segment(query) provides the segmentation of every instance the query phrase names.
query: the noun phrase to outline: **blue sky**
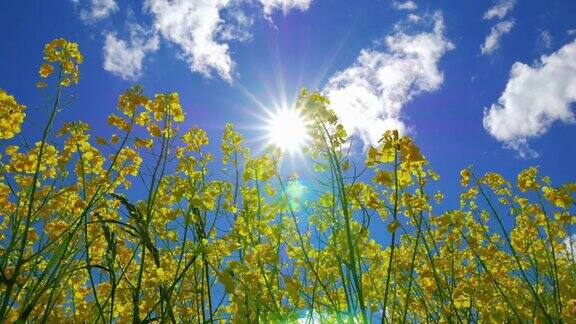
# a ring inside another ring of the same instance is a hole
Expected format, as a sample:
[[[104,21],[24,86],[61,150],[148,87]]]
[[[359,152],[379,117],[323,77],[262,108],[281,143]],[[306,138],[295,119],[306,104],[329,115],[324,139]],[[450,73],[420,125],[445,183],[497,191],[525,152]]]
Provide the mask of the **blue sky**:
[[[216,149],[226,121],[235,123],[255,150],[262,146],[262,105],[271,109],[284,101],[289,105],[303,85],[333,96],[333,105],[351,134],[355,135],[360,156],[362,143],[369,143],[388,126],[399,127],[412,136],[442,177],[441,185],[450,197],[456,195],[459,170],[471,164],[480,172],[496,169],[512,180],[523,167],[537,165],[557,183],[574,180],[576,126],[574,112],[576,97],[576,2],[570,0],[432,1],[241,0],[177,1],[155,0],[140,1],[98,0],[38,1],[5,1],[0,6],[0,86],[28,107],[29,120],[24,127],[25,136],[32,136],[43,115],[36,109],[42,106],[42,97],[35,88],[43,45],[52,39],[62,37],[79,43],[86,62],[81,67],[80,84],[75,88],[76,102],[61,119],[81,119],[91,124],[96,133],[107,134],[106,116],[114,111],[118,95],[134,83],[142,84],[147,94],[178,91],[187,116],[186,126],[198,125],[206,129]]]

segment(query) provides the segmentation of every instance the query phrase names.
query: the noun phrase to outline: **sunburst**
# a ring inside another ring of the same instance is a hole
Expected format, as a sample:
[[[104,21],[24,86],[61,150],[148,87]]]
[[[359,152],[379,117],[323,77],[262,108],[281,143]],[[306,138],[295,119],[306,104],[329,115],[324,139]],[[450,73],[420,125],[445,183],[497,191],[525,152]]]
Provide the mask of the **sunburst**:
[[[293,154],[300,153],[308,141],[309,140],[308,129],[308,122],[297,108],[291,108],[283,107],[278,109],[271,111],[266,121],[266,136],[269,144],[272,145],[289,154]]]

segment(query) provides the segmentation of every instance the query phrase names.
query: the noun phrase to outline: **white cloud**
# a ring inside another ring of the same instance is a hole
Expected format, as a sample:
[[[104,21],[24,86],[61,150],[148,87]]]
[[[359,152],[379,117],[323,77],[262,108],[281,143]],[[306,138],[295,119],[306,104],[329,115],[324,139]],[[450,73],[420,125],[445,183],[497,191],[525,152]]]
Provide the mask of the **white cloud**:
[[[491,28],[491,32],[485,39],[484,44],[481,45],[481,53],[485,55],[491,54],[500,47],[500,43],[501,37],[505,34],[509,33],[514,26],[514,21],[510,20],[506,21],[501,21]]]
[[[413,1],[409,0],[409,1],[402,2],[398,1],[394,1],[393,4],[394,8],[398,9],[399,10],[415,10],[418,8],[417,4]]]
[[[128,79],[137,78],[142,70],[142,62],[146,54],[153,51],[158,45],[158,36],[176,45],[179,50],[178,56],[185,60],[191,71],[200,73],[206,77],[218,76],[228,82],[233,81],[235,64],[231,56],[229,42],[234,41],[249,41],[252,37],[250,30],[253,24],[253,18],[245,9],[255,7],[263,12],[265,19],[270,20],[274,11],[279,10],[285,14],[292,10],[307,10],[313,0],[144,0],[143,12],[152,15],[152,32],[133,37],[128,41],[118,39],[115,32],[105,32],[105,60],[104,65],[107,70]],[[89,25],[105,19],[119,10],[116,0],[70,0],[76,7],[80,7],[80,18]],[[127,59],[128,64],[123,64],[122,59]]]
[[[232,82],[235,64],[230,54],[229,40],[247,41],[250,37],[249,28],[252,24],[252,19],[241,10],[241,0],[197,0],[193,1],[179,0],[146,0],[145,9],[153,15],[153,25],[155,30],[167,40],[177,45],[182,52],[181,56],[187,63],[191,71],[198,72],[207,77],[211,77],[216,74],[228,82]],[[258,0],[266,17],[270,16],[274,10],[281,10],[285,13],[293,9],[307,10],[312,0]]]
[[[420,21],[421,17],[415,14],[410,13],[410,14],[407,15],[407,19],[412,22],[416,22]]]
[[[503,19],[507,14],[509,12],[513,9],[517,1],[513,0],[500,0],[500,1],[490,8],[485,12],[483,17],[485,20],[489,20],[497,17],[499,19]]]
[[[89,23],[98,21],[102,20],[108,17],[112,14],[118,11],[118,6],[115,0],[90,0],[90,4],[80,10],[80,18],[84,21]],[[80,0],[72,0],[75,4],[79,4]]]
[[[224,12],[221,18],[227,23],[221,25],[219,29],[219,36],[222,41],[226,41],[237,40],[242,42],[251,40],[252,36],[250,32],[250,28],[252,27],[254,21],[252,17],[240,9],[242,8],[233,8]]]
[[[177,0],[173,1],[165,0],[147,0],[145,6],[154,15],[154,27],[163,37],[179,46],[182,51],[182,55],[193,72],[198,72],[208,77],[214,72],[227,81],[232,81],[233,62],[229,53],[229,44],[218,41],[220,26],[223,22],[219,12],[229,4],[229,0],[207,0],[193,1]]]
[[[291,10],[307,10],[313,0],[144,0],[143,12],[152,15],[151,32],[134,35],[127,41],[117,38],[116,32],[106,32],[104,49],[105,57],[104,65],[105,69],[126,79],[137,78],[142,70],[142,62],[147,53],[154,51],[158,47],[159,37],[176,45],[179,57],[185,60],[191,71],[200,73],[206,77],[218,76],[228,82],[233,81],[235,64],[231,56],[229,42],[234,41],[247,41],[251,39],[250,29],[254,23],[252,17],[245,9],[255,7],[263,12],[266,19],[271,20],[271,16],[276,9],[286,14]],[[76,6],[80,6],[80,18],[87,23],[93,23],[106,18],[119,9],[115,0],[71,0]]]
[[[519,62],[513,64],[508,82],[505,89],[497,103],[492,104],[490,108],[485,110],[483,122],[485,129],[498,140],[504,143],[506,147],[516,149],[521,157],[529,157],[537,154],[528,147],[527,139],[540,136],[546,133],[555,121],[560,121],[566,123],[574,123],[576,119],[571,107],[576,101],[576,41],[572,41],[550,56],[542,56],[539,62],[534,66],[529,65]]]
[[[407,128],[402,120],[401,111],[405,104],[421,93],[437,90],[443,82],[443,73],[438,70],[437,63],[443,55],[454,47],[450,41],[445,38],[443,19],[441,12],[423,17],[423,23],[433,23],[432,30],[411,35],[404,32],[402,27],[398,26],[396,32],[385,39],[386,48],[382,51],[367,49],[361,51],[359,56],[354,64],[346,69],[335,74],[329,81],[324,91],[331,101],[331,107],[337,114],[349,134],[354,134],[360,136],[364,143],[375,145],[385,130],[390,129],[396,129],[405,133]]]
[[[514,27],[515,23],[513,19],[502,21],[500,21],[495,25],[492,26],[490,33],[486,37],[483,44],[480,47],[482,55],[489,55],[494,53],[494,51],[500,47],[500,41],[502,36],[510,32],[513,27]],[[513,0],[499,0],[496,4],[487,10],[484,14],[483,18],[486,20],[490,20],[495,18],[502,20],[514,7],[517,1]]]
[[[147,35],[141,27],[137,25],[132,25],[130,38],[129,42],[117,38],[114,33],[107,33],[105,38],[104,53],[104,69],[116,75],[129,80],[135,79],[139,77],[141,73],[143,60],[146,54],[157,50],[159,41],[157,35]]]
[[[291,10],[295,9],[304,11],[308,9],[312,0],[257,0],[262,5],[264,14],[266,17],[270,17],[274,10],[281,10],[285,14]]]

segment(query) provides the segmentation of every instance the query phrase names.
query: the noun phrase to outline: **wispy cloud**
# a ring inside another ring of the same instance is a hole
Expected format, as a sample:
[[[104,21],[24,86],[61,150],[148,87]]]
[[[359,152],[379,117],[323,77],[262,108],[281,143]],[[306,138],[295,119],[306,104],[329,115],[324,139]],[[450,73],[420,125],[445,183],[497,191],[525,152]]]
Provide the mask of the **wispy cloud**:
[[[544,50],[550,48],[553,39],[551,33],[547,30],[543,30],[539,35],[536,44],[539,49]]]
[[[394,1],[393,4],[394,8],[398,9],[399,10],[414,10],[418,9],[418,8],[417,4],[413,1],[409,0],[410,1]]]
[[[494,53],[496,49],[500,48],[500,41],[503,35],[509,33],[514,26],[515,22],[511,20],[503,21],[498,23],[491,28],[490,34],[486,37],[484,42],[481,46],[481,53],[485,55],[489,55]]]
[[[88,23],[93,23],[104,19],[108,17],[119,10],[118,6],[115,0],[75,0],[71,0],[76,6],[80,6],[80,18],[84,21]]]
[[[402,119],[402,110],[405,104],[421,93],[437,90],[443,82],[443,73],[439,70],[437,65],[442,56],[448,51],[454,48],[453,44],[445,38],[443,17],[440,11],[430,15],[422,17],[421,23],[430,25],[431,30],[409,35],[402,26],[398,24],[395,33],[385,38],[385,48],[381,50],[369,49],[362,50],[359,56],[351,66],[335,74],[329,81],[324,90],[331,102],[331,106],[342,121],[349,134],[354,134],[360,137],[364,143],[376,145],[385,129],[397,129],[402,132],[406,132],[407,128]],[[412,22],[409,27],[414,27]]]
[[[281,10],[285,14],[294,9],[299,10],[307,10],[311,4],[312,0],[256,0],[261,4],[263,8],[264,16],[268,17],[276,10]]]
[[[496,24],[492,26],[490,32],[486,37],[483,44],[480,47],[482,55],[491,55],[500,47],[500,43],[503,35],[509,33],[515,24],[514,19],[509,19],[504,21],[500,21]],[[489,8],[484,14],[483,18],[486,20],[491,20],[497,17],[497,20],[502,20],[514,7],[517,1],[513,0],[499,0],[496,4]]]
[[[509,79],[505,89],[497,103],[492,104],[490,108],[485,110],[483,122],[485,129],[494,137],[506,145],[504,146],[517,150],[521,157],[534,157],[538,155],[527,143],[527,139],[541,136],[546,133],[554,122],[559,121],[567,123],[576,122],[571,106],[576,100],[576,40],[565,45],[557,51],[548,56],[542,56],[539,62],[533,66],[518,62],[512,66]]]
[[[494,18],[503,19],[514,7],[517,1],[513,0],[499,0],[495,5],[491,7],[485,12],[483,17],[485,20],[489,20]]]

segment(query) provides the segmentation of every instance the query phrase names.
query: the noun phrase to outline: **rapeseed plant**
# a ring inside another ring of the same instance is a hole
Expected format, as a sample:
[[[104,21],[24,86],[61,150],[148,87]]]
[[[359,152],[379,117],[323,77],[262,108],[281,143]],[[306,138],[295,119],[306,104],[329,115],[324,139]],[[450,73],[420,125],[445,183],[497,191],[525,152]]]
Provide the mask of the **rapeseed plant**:
[[[186,117],[176,93],[164,93],[149,97],[139,85],[129,89],[118,98],[118,112],[107,117],[112,133],[96,135],[84,121],[59,123],[61,113],[74,104],[64,98],[79,81],[79,68],[83,60],[77,44],[58,38],[46,45],[37,86],[54,98],[39,140],[15,142],[26,117],[25,107],[4,90],[0,90],[0,254],[0,320],[8,322],[295,322],[304,320],[326,322],[572,322],[576,316],[576,262],[570,241],[574,238],[576,182],[557,186],[534,167],[523,170],[513,184],[494,171],[479,175],[470,167],[460,171],[462,191],[458,208],[437,213],[443,194],[428,187],[439,178],[412,139],[395,131],[385,131],[378,146],[367,148],[364,165],[359,168],[349,159],[351,140],[323,95],[303,89],[295,108],[309,121],[309,142],[304,151],[314,164],[316,197],[296,204],[292,195],[294,179],[278,172],[282,152],[273,148],[254,156],[231,124],[225,125],[218,162],[206,148],[210,140],[202,128],[180,129]],[[388,233],[371,233],[370,223],[382,222]],[[390,240],[386,246],[376,242],[382,236]]]

